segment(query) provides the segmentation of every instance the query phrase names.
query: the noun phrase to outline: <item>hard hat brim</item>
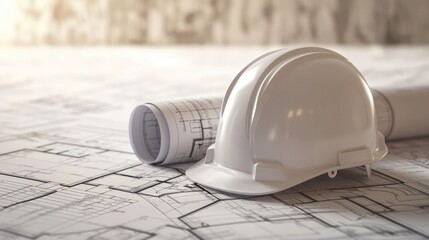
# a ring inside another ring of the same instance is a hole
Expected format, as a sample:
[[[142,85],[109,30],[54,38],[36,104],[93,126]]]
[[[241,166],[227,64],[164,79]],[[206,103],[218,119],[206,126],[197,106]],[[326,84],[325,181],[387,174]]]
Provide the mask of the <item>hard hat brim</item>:
[[[266,195],[281,191],[290,187],[285,184],[285,182],[267,181],[257,181],[253,180],[252,175],[247,173],[225,168],[215,163],[206,164],[204,159],[187,169],[186,174],[191,180],[205,186],[213,189],[241,195]]]
[[[329,168],[321,168],[307,169],[303,171],[296,170],[289,173],[288,179],[285,181],[254,181],[252,174],[231,169],[222,166],[214,162],[207,163],[204,158],[186,170],[186,175],[193,181],[210,188],[235,194],[252,196],[261,195],[267,195],[285,190],[322,174],[329,173],[335,171],[335,176],[337,170],[347,168],[355,167],[373,163],[382,159],[387,154],[388,150],[384,140],[384,136],[379,132],[377,132],[377,140],[379,148],[372,153],[374,158],[371,160],[364,162],[358,162],[354,164]]]

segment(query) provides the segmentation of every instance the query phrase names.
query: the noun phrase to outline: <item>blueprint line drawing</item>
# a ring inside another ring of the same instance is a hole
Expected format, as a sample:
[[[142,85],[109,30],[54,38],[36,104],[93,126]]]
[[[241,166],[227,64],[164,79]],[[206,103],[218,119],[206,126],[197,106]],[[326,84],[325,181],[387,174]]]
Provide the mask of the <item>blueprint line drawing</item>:
[[[214,140],[221,99],[209,101],[214,96],[220,96],[234,76],[246,63],[271,49],[195,49],[191,48],[163,49],[120,48],[115,50],[97,49],[72,49],[60,48],[39,50],[0,49],[0,189],[0,239],[26,240],[121,239],[221,239],[429,239],[429,136],[388,142],[389,153],[385,159],[373,164],[372,176],[368,178],[364,167],[339,170],[335,179],[322,175],[282,192],[265,196],[253,197],[228,194],[204,187],[189,180],[184,173],[193,162],[162,166],[143,163],[133,152],[128,135],[128,122],[133,106],[147,102],[157,105],[177,129],[167,137],[183,137],[174,148],[169,149],[173,160],[202,159],[205,150]],[[338,50],[351,60],[363,74],[371,86],[421,86],[429,84],[429,48],[343,48]],[[154,123],[156,111],[151,110],[145,119],[152,141],[149,146],[155,154],[161,154],[162,129]],[[384,112],[384,120],[388,122],[389,112]],[[158,71],[168,64],[169,71]],[[195,71],[195,65],[201,66],[201,71]],[[171,62],[165,63],[166,55]],[[192,100],[183,102],[184,97]]]

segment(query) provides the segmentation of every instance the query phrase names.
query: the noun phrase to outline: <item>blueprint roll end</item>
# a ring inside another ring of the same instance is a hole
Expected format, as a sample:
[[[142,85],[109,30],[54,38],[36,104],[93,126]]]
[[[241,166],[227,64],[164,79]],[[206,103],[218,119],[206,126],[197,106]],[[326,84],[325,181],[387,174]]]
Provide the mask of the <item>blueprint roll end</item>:
[[[167,156],[169,145],[169,132],[166,120],[161,111],[154,105],[149,103],[148,103],[135,107],[131,115],[129,123],[129,136],[132,147],[137,157],[144,163],[157,164],[162,164]]]

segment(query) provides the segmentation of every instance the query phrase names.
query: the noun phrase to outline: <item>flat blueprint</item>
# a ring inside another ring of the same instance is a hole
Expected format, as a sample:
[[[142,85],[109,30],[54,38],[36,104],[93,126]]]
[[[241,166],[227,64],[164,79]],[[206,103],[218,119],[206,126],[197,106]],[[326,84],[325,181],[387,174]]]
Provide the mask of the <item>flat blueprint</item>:
[[[272,239],[336,239],[343,238],[366,239],[429,239],[429,137],[388,142],[389,154],[385,159],[374,164],[371,179],[367,179],[365,167],[340,170],[334,179],[323,175],[280,193],[261,197],[245,197],[218,192],[190,182],[183,173],[189,164],[160,167],[141,163],[131,149],[128,134],[128,119],[134,106],[146,102],[195,97],[221,96],[233,78],[246,64],[258,56],[273,49],[263,48],[227,48],[217,47],[145,48],[126,47],[118,48],[0,48],[0,239]],[[361,70],[371,86],[418,86],[429,85],[429,48],[363,48],[333,48],[345,56]],[[193,124],[185,124],[183,128],[190,128]]]

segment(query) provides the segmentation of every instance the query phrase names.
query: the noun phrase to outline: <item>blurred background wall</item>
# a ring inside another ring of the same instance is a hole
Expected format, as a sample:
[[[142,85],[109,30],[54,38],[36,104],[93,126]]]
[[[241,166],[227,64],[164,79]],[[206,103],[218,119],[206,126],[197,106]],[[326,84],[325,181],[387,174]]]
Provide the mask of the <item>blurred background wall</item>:
[[[304,43],[389,44],[429,44],[429,1],[425,0],[295,0],[68,0],[0,0],[0,45],[105,45],[128,44],[269,44]]]

